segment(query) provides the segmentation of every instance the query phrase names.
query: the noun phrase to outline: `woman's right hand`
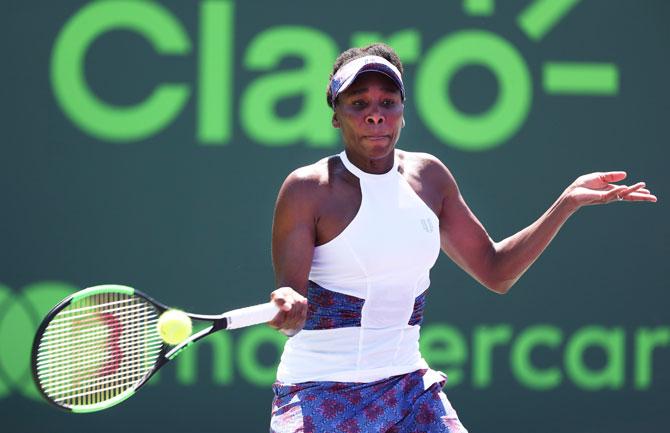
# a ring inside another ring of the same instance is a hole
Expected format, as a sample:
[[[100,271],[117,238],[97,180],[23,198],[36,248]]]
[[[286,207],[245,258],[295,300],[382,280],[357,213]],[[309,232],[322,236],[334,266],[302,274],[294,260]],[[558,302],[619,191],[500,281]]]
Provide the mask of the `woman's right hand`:
[[[271,293],[271,300],[275,302],[280,311],[277,314],[269,324],[271,326],[278,329],[288,335],[294,335],[303,327],[306,319],[308,302],[306,298],[290,287],[281,287]]]

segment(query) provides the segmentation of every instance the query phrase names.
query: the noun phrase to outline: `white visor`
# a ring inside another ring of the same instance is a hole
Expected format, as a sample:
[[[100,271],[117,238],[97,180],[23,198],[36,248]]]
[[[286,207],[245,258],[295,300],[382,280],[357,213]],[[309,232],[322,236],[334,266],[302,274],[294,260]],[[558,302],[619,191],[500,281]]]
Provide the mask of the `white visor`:
[[[377,72],[385,75],[392,79],[399,89],[401,93],[402,100],[405,101],[405,91],[400,72],[397,67],[387,60],[379,56],[370,55],[354,59],[347,63],[340,68],[333,77],[330,84],[331,96],[331,103],[334,109],[336,98],[352,84],[361,73],[368,72]]]

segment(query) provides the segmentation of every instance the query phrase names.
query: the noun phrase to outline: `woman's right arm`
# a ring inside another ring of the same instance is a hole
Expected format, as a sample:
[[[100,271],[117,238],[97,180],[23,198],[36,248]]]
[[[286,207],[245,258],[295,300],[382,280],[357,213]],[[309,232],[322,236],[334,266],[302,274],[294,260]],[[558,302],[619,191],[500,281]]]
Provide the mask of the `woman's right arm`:
[[[275,208],[272,231],[272,258],[277,290],[273,291],[271,297],[280,308],[280,313],[270,322],[271,326],[284,330],[298,330],[304,325],[307,309],[307,300],[306,300],[308,277],[311,266],[316,236],[317,205],[319,180],[311,167],[305,167],[292,172],[284,182],[279,192]]]

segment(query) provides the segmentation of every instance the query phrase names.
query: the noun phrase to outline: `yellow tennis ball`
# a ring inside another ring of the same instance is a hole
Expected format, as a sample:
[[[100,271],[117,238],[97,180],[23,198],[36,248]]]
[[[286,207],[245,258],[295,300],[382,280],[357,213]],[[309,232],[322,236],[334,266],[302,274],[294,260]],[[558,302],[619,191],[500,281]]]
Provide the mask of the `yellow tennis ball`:
[[[175,346],[191,335],[192,329],[192,323],[190,318],[182,311],[171,309],[162,313],[158,320],[157,324],[158,332],[165,343]]]

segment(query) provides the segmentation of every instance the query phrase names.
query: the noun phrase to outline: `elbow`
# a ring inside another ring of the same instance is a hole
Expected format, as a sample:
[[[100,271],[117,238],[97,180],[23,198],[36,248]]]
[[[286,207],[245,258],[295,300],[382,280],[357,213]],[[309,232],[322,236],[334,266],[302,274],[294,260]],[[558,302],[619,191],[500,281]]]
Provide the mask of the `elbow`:
[[[512,284],[500,284],[493,286],[489,287],[489,289],[496,293],[500,295],[504,295],[508,293],[511,288]]]
[[[498,294],[503,295],[507,294],[516,281],[514,280],[497,280],[495,281],[489,281],[484,284],[486,288]]]
[[[484,285],[490,290],[498,294],[503,295],[507,294],[511,288],[520,278],[523,273],[517,273],[511,270],[500,261],[499,253],[503,248],[499,242],[498,244],[494,244],[493,252],[488,263],[489,263],[488,273],[487,274],[488,278],[484,281]]]

